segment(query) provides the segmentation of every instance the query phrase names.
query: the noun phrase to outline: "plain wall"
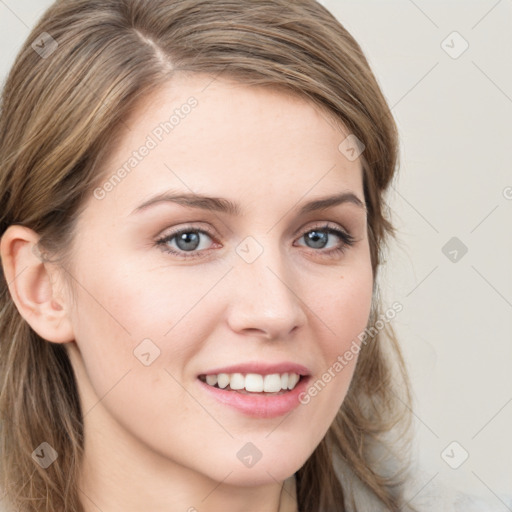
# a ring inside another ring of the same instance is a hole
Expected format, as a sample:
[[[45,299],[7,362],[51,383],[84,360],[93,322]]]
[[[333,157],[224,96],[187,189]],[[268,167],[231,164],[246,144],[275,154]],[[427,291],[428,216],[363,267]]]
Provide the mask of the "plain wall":
[[[504,1],[437,1],[327,0],[322,3],[331,10],[362,46],[388,101],[401,133],[401,168],[389,197],[392,217],[398,229],[398,243],[392,245],[380,280],[387,306],[398,300],[404,307],[393,322],[403,347],[414,388],[417,461],[424,471],[423,482],[418,482],[418,493],[426,492],[434,480],[498,501],[500,493],[512,493],[512,371],[512,170],[510,152],[512,105],[512,3]],[[46,0],[1,0],[0,5],[0,80],[5,76],[29,30],[51,2]],[[451,469],[446,460],[456,465],[464,450],[470,455],[458,469]],[[459,55],[465,40],[469,47]]]

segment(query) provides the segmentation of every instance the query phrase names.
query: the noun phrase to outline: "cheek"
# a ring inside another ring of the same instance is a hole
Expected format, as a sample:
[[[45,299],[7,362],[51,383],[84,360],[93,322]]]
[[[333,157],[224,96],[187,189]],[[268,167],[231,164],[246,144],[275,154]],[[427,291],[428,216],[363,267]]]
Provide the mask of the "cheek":
[[[322,353],[323,367],[319,375],[315,376],[305,393],[301,398],[301,402],[305,405],[317,408],[323,412],[325,430],[329,426],[342,404],[347,392],[354,373],[359,353],[361,332],[363,334],[367,326],[371,308],[373,285],[373,277],[370,264],[346,272],[333,282],[327,293],[316,296],[317,310],[322,312],[318,316],[322,324],[327,327],[321,331],[327,334],[320,339],[319,345]]]
[[[145,366],[142,361],[152,360],[151,367],[171,367],[178,378],[183,370],[187,360],[200,348],[201,344],[213,330],[213,324],[219,316],[216,308],[222,303],[214,286],[226,271],[219,267],[201,275],[197,269],[194,275],[184,269],[158,268],[150,271],[140,268],[140,262],[126,262],[122,265],[104,265],[98,269],[90,262],[80,269],[81,286],[77,290],[77,300],[73,321],[77,343],[80,349],[91,380],[98,386],[97,393],[107,391],[114,381],[131,368],[135,370]],[[218,300],[203,300],[204,296],[216,294]]]
[[[200,415],[201,411],[190,399],[183,387],[177,383],[183,381],[190,361],[213,330],[210,324],[218,317],[212,309],[221,301],[200,301],[219,277],[191,281],[190,277],[179,271],[162,270],[161,274],[139,271],[126,265],[122,268],[114,265],[99,272],[89,268],[82,268],[82,285],[78,291],[74,319],[76,342],[80,350],[82,370],[81,378],[84,413],[93,409],[95,414],[101,414],[95,407],[99,400],[126,430],[141,433],[149,424],[169,426],[169,411],[173,411],[173,424],[184,423],[190,414]],[[163,438],[169,434],[164,432],[159,439],[164,446]]]
[[[348,271],[336,277],[329,288],[329,292],[321,295],[316,298],[320,306],[319,310],[323,312],[326,324],[334,334],[325,348],[331,356],[345,350],[351,344],[352,340],[366,328],[371,307],[373,288],[373,278],[370,266],[362,265],[352,271]]]

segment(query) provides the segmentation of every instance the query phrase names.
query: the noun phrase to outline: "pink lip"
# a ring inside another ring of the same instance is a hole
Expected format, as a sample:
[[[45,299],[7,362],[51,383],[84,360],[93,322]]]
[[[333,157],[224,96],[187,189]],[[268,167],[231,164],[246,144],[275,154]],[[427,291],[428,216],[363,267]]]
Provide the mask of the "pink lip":
[[[310,377],[310,371],[305,366],[291,362],[283,362],[274,364],[251,362],[209,370],[199,375],[211,375],[223,373],[229,374],[238,373],[246,374],[253,373],[264,375],[290,373],[296,373],[302,377],[294,389],[279,395],[259,394],[243,394],[236,391],[217,388],[209,385],[198,378],[199,384],[218,401],[234,408],[248,416],[256,418],[274,418],[288,413],[300,405],[299,396],[306,390]]]
[[[201,374],[202,375],[210,375],[224,373],[228,374],[239,373],[243,374],[254,373],[263,375],[289,373],[295,373],[304,376],[310,375],[310,371],[304,366],[290,362],[285,362],[274,364],[252,362],[250,363],[246,363],[234,365],[228,367],[211,369]]]

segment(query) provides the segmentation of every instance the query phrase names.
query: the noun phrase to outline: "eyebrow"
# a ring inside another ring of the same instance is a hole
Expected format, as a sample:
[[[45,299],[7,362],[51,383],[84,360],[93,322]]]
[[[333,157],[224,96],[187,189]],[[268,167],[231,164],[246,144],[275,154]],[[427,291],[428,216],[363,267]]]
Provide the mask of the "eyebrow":
[[[151,206],[162,203],[175,203],[183,206],[205,210],[223,213],[234,216],[241,216],[243,212],[239,204],[224,198],[212,197],[193,193],[171,192],[167,192],[154,196],[146,201],[133,210],[130,215],[145,210]],[[299,212],[300,216],[313,211],[325,210],[344,203],[351,203],[361,208],[365,211],[367,206],[352,192],[348,191],[342,193],[313,200],[305,204],[300,208]]]

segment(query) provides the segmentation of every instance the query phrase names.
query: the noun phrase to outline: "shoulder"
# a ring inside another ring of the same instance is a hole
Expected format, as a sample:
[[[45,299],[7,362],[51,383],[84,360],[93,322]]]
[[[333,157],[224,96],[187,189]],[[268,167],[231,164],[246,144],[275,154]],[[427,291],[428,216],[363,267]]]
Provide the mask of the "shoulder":
[[[445,484],[436,483],[429,486],[422,492],[411,502],[419,512],[426,512],[431,510],[435,510],[441,512],[502,512],[505,510],[512,510],[512,495],[494,494],[490,492],[486,496],[473,494],[467,492]]]
[[[440,473],[433,477],[425,471],[411,470],[401,485],[395,488],[396,494],[402,498],[404,503],[399,512],[504,512],[508,510],[512,512],[512,495],[509,490],[489,490],[484,494],[473,494],[465,488],[460,488],[452,481],[444,479]],[[348,490],[346,508],[350,512],[368,511],[377,512],[390,512],[375,497],[371,491],[351,473],[348,467],[344,472],[339,473],[340,480],[344,483],[344,492]]]
[[[469,486],[460,487],[445,474],[438,472],[434,476],[423,468],[415,466],[406,466],[401,483],[395,486],[393,490],[397,498],[401,499],[404,505],[400,508],[400,512],[497,512],[512,511],[512,493],[510,489],[487,489],[483,487],[473,493]],[[390,512],[376,498],[372,492],[356,477],[350,467],[341,458],[335,457],[334,459],[337,476],[342,484],[347,500],[344,507],[350,512],[368,511],[377,512]],[[404,467],[397,457],[393,458],[393,450],[388,450],[387,455],[380,458],[379,464],[374,464],[380,475],[389,477],[396,474],[399,469]]]
[[[458,481],[441,471],[433,475],[424,469],[418,469],[411,475],[405,496],[410,496],[409,501],[416,512],[429,512],[433,510],[437,512],[504,512],[508,510],[512,511],[512,495],[509,490],[499,489],[491,490],[483,486],[471,488],[469,484],[469,480],[462,475]]]

